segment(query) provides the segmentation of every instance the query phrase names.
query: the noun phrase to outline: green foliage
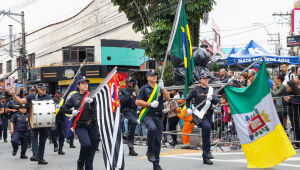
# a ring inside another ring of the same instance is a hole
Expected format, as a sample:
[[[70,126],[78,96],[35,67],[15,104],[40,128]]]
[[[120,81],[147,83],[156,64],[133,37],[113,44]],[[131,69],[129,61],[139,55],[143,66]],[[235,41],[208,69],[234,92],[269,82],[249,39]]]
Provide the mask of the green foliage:
[[[220,67],[219,66],[216,62],[215,62],[211,63],[211,64],[209,68],[210,71],[219,71]]]
[[[169,60],[166,64],[164,74],[163,79],[165,86],[170,86],[174,85],[175,81],[174,74],[174,70],[172,69],[174,69],[173,65]],[[162,67],[160,67],[156,70],[158,70],[158,79],[160,79],[162,70]]]
[[[144,36],[141,45],[145,49],[146,55],[157,60],[158,61],[163,59],[165,55],[167,48],[178,4],[178,0],[112,0],[113,4],[119,6],[119,11],[125,13],[129,21],[133,21],[133,29],[137,32],[141,32]],[[210,12],[215,4],[216,4],[215,0],[185,0],[185,7],[188,19],[190,30],[192,42],[192,46],[199,46],[199,38],[200,20],[203,16],[203,13]]]

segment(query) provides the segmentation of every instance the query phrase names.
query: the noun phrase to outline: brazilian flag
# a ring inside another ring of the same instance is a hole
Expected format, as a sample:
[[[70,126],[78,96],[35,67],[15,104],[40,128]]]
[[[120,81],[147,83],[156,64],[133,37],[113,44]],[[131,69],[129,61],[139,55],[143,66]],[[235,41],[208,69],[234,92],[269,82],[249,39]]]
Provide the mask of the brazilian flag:
[[[184,0],[180,0],[179,3],[176,14],[171,35],[168,46],[167,53],[170,54],[174,55],[180,59],[184,61],[185,73],[185,82],[184,97],[186,96],[189,90],[188,87],[193,84],[193,74],[192,72],[194,68],[194,64],[193,57],[191,39],[188,22],[187,23],[187,18],[184,5]]]

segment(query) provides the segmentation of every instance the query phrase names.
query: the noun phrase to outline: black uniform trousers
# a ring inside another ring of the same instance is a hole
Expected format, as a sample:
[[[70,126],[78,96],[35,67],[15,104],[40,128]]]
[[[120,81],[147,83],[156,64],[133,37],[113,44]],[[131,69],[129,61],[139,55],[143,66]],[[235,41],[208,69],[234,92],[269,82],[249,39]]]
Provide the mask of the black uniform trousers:
[[[126,119],[127,117],[128,123],[128,137],[127,142],[128,144],[132,144],[133,146],[134,142],[135,130],[136,129],[137,121],[137,116],[136,112],[132,111],[127,111],[125,114]]]
[[[15,130],[12,136],[11,141],[13,148],[14,151],[17,151],[18,149],[18,145],[21,144],[21,155],[25,155],[27,148],[27,141],[26,139],[28,135],[28,131],[21,131]]]
[[[203,151],[210,151],[211,147],[210,137],[211,133],[212,118],[212,114],[207,114],[203,119],[198,127],[200,127],[202,130],[202,139],[203,147]]]
[[[42,159],[44,158],[45,144],[48,137],[49,132],[49,128],[37,128],[35,129],[31,129],[31,135],[32,147],[32,151],[34,155],[38,155],[39,158]],[[38,136],[39,134],[39,138]]]
[[[8,123],[8,118],[5,118],[4,117],[0,118],[1,120],[2,118],[2,127],[0,127],[0,136],[1,138],[3,133],[3,139],[6,140],[7,139],[7,135]]]
[[[162,133],[163,129],[163,123],[161,119],[161,117],[151,116],[148,112],[148,115],[144,118],[143,122],[148,130],[147,134],[147,138],[148,152],[154,153],[155,159],[156,159],[154,163],[152,164],[156,165],[159,165],[160,158],[159,158],[161,146]]]
[[[95,154],[96,151],[99,145],[100,138],[99,137],[99,129],[97,124],[96,122],[91,124],[87,126],[79,126],[77,125],[75,129],[75,133],[77,134],[80,144],[81,145],[79,158],[77,162],[77,166],[81,168],[83,168],[85,165],[85,170],[93,170],[93,161]]]
[[[63,147],[64,143],[64,120],[56,119],[55,125],[52,129],[51,127],[51,138],[53,143],[56,143],[57,141],[57,137],[59,142],[59,147]]]

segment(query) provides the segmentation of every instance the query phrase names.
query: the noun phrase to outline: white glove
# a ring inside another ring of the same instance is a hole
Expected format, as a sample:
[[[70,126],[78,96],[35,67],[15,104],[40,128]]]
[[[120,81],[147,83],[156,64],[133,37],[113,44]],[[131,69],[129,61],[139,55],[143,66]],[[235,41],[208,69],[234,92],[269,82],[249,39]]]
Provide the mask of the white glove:
[[[58,103],[56,106],[56,109],[60,109],[60,105]]]
[[[88,96],[85,100],[86,103],[92,103],[93,101],[93,99],[89,97]]]
[[[160,89],[164,89],[165,87],[164,88],[164,84],[163,80],[159,80],[159,87]]]
[[[207,98],[207,100],[211,101],[212,100],[212,96],[210,94]]]
[[[72,113],[72,117],[76,117],[78,113],[78,110],[73,110]]]
[[[159,102],[155,100],[151,103],[151,107],[153,108],[157,108],[159,104]]]
[[[188,108],[187,111],[187,112],[189,115],[192,114],[193,110],[192,112],[192,109]]]

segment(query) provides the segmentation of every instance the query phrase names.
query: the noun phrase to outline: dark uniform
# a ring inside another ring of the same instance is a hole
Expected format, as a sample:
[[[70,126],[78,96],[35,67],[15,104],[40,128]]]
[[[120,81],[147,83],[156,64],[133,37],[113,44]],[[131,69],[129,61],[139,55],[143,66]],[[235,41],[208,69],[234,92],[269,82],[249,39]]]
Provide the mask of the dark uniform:
[[[210,142],[211,127],[212,123],[212,118],[213,112],[212,105],[210,105],[210,107],[202,120],[200,124],[196,124],[197,126],[202,128],[202,132],[203,152],[203,158],[204,160],[211,159],[213,158],[211,153],[210,150],[211,147]],[[196,106],[206,99],[209,90],[208,86],[207,88],[200,87],[202,86],[198,86],[191,90],[186,99],[186,104],[187,108],[190,108],[190,103],[192,99],[195,99],[194,106]],[[217,104],[218,100],[216,95],[213,95],[212,98],[211,103],[213,104]],[[205,104],[205,101],[204,104],[198,107],[197,109],[200,111]],[[207,76],[200,75],[201,79],[202,78]]]
[[[30,117],[29,114],[27,112],[24,114],[18,112],[12,116],[11,121],[13,123],[14,131],[11,140],[13,148],[13,156],[15,156],[17,152],[19,143],[21,143],[21,154],[20,158],[25,159],[29,158],[24,154],[26,154],[27,146],[27,141],[26,139],[28,135],[28,130],[30,126],[29,124],[30,120],[29,121]],[[26,107],[26,105],[21,105],[21,107]]]
[[[32,148],[33,156],[29,159],[32,161],[39,161],[39,164],[47,164],[47,163],[44,159],[45,144],[49,134],[49,128],[34,128],[36,129],[31,129],[31,136]],[[35,94],[31,94],[27,96],[26,97],[27,103],[29,103],[33,100],[41,101],[46,100],[53,100],[51,96],[47,94],[45,94],[42,96],[39,95],[39,93]],[[47,87],[43,84],[39,84],[38,86],[42,89]],[[39,134],[39,138],[38,136]]]
[[[54,152],[57,152],[58,150],[58,154],[64,155],[65,154],[62,149],[63,149],[64,141],[64,115],[60,110],[56,116],[55,126],[52,128],[51,129],[51,139],[54,145]],[[55,105],[59,104],[60,100],[59,102],[56,98],[52,99],[54,100]],[[55,92],[58,93],[62,93],[60,92]],[[57,141],[57,137],[58,139],[58,144]]]
[[[83,169],[84,165],[85,166],[85,170],[92,170],[93,168],[93,161],[96,150],[98,147],[100,139],[99,136],[99,129],[97,123],[96,107],[94,102],[93,102],[89,104],[87,103],[85,104],[83,109],[81,115],[76,124],[75,131],[79,139],[80,145],[81,145],[79,158],[77,162],[77,165],[78,169]],[[69,109],[75,107],[76,111],[80,107],[86,93],[85,94],[75,93],[69,99],[61,108],[61,112],[68,114],[72,114],[72,110]],[[80,78],[79,83],[81,83],[85,81],[89,81],[84,77]],[[79,112],[78,115],[80,114]]]
[[[4,112],[1,116],[0,114],[0,118],[2,121],[2,127],[0,127],[0,140],[2,137],[2,133],[3,135],[4,142],[7,142],[7,136],[8,122],[9,116],[7,110],[6,112],[7,107],[8,109],[9,107],[7,102],[3,103],[1,103],[0,106],[1,109],[4,108]],[[1,97],[3,98],[4,97],[5,99],[5,96]]]
[[[130,97],[133,96],[134,96],[134,89],[130,89],[127,87],[125,88],[120,90],[119,94],[119,98],[121,105],[121,113],[123,113],[127,119],[128,121],[128,135],[127,142],[130,152],[129,150],[129,155],[136,156],[137,156],[137,153],[135,153],[134,148],[134,141],[135,131],[137,123],[137,112],[136,114],[137,107],[135,104],[135,97],[133,98]],[[129,77],[126,80],[126,82],[129,82],[134,80]]]
[[[158,94],[158,100],[159,104],[157,108],[154,108],[150,107],[149,110],[142,123],[145,125],[148,130],[147,135],[147,141],[148,149],[147,154],[149,161],[153,162],[154,166],[158,166],[160,161],[159,154],[160,156],[161,143],[163,127],[162,117],[163,115],[162,111],[164,107],[163,102],[163,97],[162,90],[160,90]],[[136,99],[136,100],[140,100],[147,101],[149,98],[154,88],[153,88],[147,83],[146,85],[142,86],[140,90]],[[155,160],[153,161],[150,158],[154,156]],[[147,75],[147,77],[149,73],[148,71]],[[155,74],[157,74],[156,71]]]

